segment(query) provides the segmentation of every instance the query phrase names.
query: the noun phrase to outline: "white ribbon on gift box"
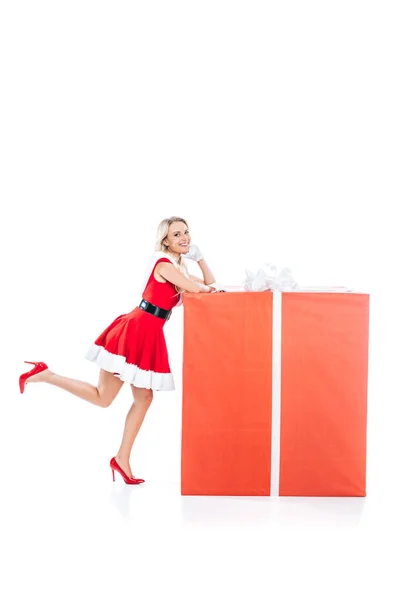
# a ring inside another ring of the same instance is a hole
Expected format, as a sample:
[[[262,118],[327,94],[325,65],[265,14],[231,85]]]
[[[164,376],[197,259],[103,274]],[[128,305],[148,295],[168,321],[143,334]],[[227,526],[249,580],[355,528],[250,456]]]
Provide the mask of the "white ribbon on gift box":
[[[279,496],[280,472],[280,445],[281,423],[281,353],[282,303],[282,292],[345,292],[350,291],[343,287],[316,286],[312,287],[299,287],[292,275],[290,270],[286,268],[279,270],[276,266],[266,262],[256,273],[247,269],[243,288],[247,291],[273,291],[272,338],[272,398],[271,433],[271,457],[270,496]]]
[[[246,269],[246,278],[243,284],[243,290],[250,291],[278,291],[282,292],[286,291],[311,292],[350,292],[348,288],[340,286],[299,286],[293,277],[290,269],[286,268],[279,269],[274,265],[270,263],[266,263],[259,268],[257,272]]]
[[[290,291],[296,289],[298,286],[292,275],[290,270],[287,267],[280,270],[274,265],[270,263],[266,263],[260,267],[257,272],[254,272],[249,269],[246,269],[246,278],[244,282],[244,286],[247,291]]]
[[[281,338],[282,316],[282,292],[273,292],[272,334],[272,408],[271,431],[271,461],[270,484],[270,496],[279,496],[280,460],[280,442],[281,420]]]

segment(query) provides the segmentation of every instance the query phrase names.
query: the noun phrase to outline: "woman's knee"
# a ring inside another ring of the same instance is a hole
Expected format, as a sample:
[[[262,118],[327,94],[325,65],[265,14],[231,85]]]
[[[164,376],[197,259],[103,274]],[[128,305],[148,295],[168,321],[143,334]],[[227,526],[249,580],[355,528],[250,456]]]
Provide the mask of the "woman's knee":
[[[99,392],[99,404],[102,408],[106,408],[110,406],[114,400],[117,394],[108,392],[109,393],[104,393]]]
[[[124,382],[115,378],[114,374],[101,370],[99,380],[97,387],[97,391],[99,398],[99,405],[104,408],[109,407],[118,394]]]
[[[101,397],[101,402],[100,406],[103,408],[105,408],[109,407],[112,403],[114,399],[115,398],[105,397]]]
[[[143,404],[150,405],[153,399],[153,391],[152,389],[142,388],[135,388],[134,391],[134,396],[135,402],[139,402]]]

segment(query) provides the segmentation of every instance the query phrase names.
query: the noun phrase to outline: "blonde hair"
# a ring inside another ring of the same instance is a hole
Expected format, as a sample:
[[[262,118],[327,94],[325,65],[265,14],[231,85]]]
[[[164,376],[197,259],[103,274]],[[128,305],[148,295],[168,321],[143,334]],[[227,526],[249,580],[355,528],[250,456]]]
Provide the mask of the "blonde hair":
[[[155,247],[155,251],[161,251],[170,254],[169,247],[165,245],[165,241],[167,237],[170,225],[175,222],[181,222],[185,224],[187,228],[189,228],[188,224],[186,220],[180,217],[174,216],[162,220],[159,225],[157,231]],[[187,268],[182,259],[182,255],[177,259],[173,257],[179,271],[187,277],[189,274]],[[177,286],[174,287],[179,294],[185,291]]]

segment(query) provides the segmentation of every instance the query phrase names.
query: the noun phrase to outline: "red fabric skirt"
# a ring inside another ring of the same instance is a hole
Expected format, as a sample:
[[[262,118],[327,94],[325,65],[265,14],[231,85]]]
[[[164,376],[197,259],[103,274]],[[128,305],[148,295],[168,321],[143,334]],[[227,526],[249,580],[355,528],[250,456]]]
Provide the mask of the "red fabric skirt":
[[[157,390],[170,391],[175,389],[174,383],[168,360],[168,354],[163,329],[165,320],[150,314],[137,307],[132,312],[117,317],[94,342],[86,354],[86,358],[97,364],[100,368],[113,373],[121,379],[138,387]]]

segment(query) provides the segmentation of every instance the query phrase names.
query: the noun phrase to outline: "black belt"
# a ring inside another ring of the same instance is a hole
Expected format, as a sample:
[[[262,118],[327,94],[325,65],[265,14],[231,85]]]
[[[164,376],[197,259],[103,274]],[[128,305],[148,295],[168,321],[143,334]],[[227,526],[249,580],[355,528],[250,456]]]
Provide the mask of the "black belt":
[[[169,319],[172,312],[172,310],[167,310],[154,305],[143,299],[142,299],[139,305],[140,308],[146,312],[147,312],[153,315],[161,318],[167,320]]]

